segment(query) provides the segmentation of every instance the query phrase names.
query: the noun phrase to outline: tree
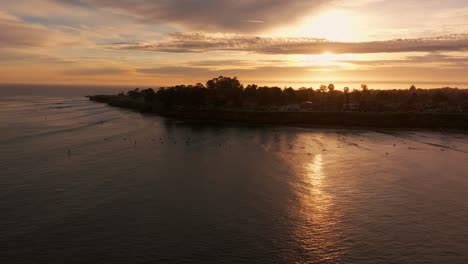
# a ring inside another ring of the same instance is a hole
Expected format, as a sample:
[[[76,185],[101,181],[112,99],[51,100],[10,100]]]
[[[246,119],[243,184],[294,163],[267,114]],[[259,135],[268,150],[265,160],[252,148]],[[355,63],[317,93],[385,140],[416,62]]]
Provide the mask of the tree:
[[[353,90],[350,94],[352,101],[358,104],[361,111],[362,105],[362,93],[361,91],[357,89],[353,89]]]
[[[237,77],[232,78],[220,76],[211,80],[207,81],[206,85],[208,89],[211,93],[214,98],[213,99],[215,104],[219,104],[223,105],[229,102],[239,106],[241,103],[243,87],[237,78]]]
[[[222,92],[228,93],[233,92],[233,91],[238,92],[243,90],[243,88],[239,81],[236,77],[232,78],[221,76],[218,77],[211,80],[207,81],[206,85],[209,90],[216,90]]]
[[[320,91],[323,93],[327,92],[328,87],[325,85],[321,85],[320,87]]]
[[[156,97],[156,93],[155,92],[152,88],[147,88],[149,89],[145,89],[140,92],[140,93],[144,98],[145,100],[149,102],[153,101]]]
[[[136,89],[128,91],[127,94],[127,96],[134,98],[139,97],[140,95],[139,88],[136,88]]]
[[[256,97],[257,91],[257,87],[258,89],[257,85],[253,84],[254,85],[248,85],[243,91],[244,96],[249,98],[253,98]]]
[[[258,103],[257,85],[253,84],[254,85],[249,85],[244,89],[242,93],[242,97],[243,105],[257,105]]]
[[[364,91],[364,92],[369,90],[369,89],[367,84],[361,84],[361,90]]]
[[[205,86],[201,83],[197,83],[195,86],[195,88],[201,89],[205,89]]]
[[[315,96],[315,93],[313,89],[314,88],[301,88],[298,90],[294,92],[297,94],[297,100],[300,102],[314,101],[313,100]]]
[[[121,93],[119,98],[125,96],[141,105],[147,104],[150,110],[156,107],[163,107],[167,109],[203,109],[218,106],[232,107],[239,106],[254,108],[260,105],[267,106],[278,106],[286,104],[306,103],[309,109],[332,111],[349,109],[351,103],[358,105],[360,111],[400,111],[403,107],[417,109],[424,111],[455,112],[463,111],[468,112],[468,90],[462,89],[445,88],[428,90],[418,89],[413,85],[410,89],[378,90],[370,90],[366,84],[362,84],[360,89],[355,89],[351,92],[349,87],[344,87],[343,92],[335,89],[334,85],[322,85],[315,91],[311,88],[301,88],[296,90],[291,87],[282,89],[278,87],[259,87],[255,84],[249,85],[244,89],[237,78],[220,77],[207,81],[207,87],[200,83],[193,85],[179,85],[160,89],[156,92],[150,88],[141,90],[137,88],[129,91],[125,94]]]
[[[349,105],[349,92],[350,88],[348,87],[344,87],[343,91],[344,91],[346,103],[346,109],[348,109]]]
[[[296,91],[291,87],[290,87],[283,90],[283,95],[285,98],[285,102],[288,104],[295,103],[297,102],[296,97]]]

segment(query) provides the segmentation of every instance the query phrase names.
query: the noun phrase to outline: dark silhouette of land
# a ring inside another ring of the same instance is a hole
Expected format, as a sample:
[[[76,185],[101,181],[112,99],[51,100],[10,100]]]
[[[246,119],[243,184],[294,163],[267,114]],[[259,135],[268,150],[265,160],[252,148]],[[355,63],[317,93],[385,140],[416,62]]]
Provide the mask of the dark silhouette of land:
[[[237,78],[220,77],[207,81],[206,85],[199,83],[195,85],[182,85],[160,88],[156,91],[151,88],[140,90],[139,88],[116,95],[101,95],[89,96],[90,100],[106,103],[112,106],[134,109],[142,112],[155,113],[169,117],[218,122],[240,122],[244,123],[313,126],[340,127],[418,128],[431,129],[459,129],[468,130],[468,90],[455,88],[425,89],[418,89],[414,86],[404,90],[373,90],[363,83],[360,89],[350,90],[347,86],[342,91],[335,89],[334,84],[322,85],[319,89],[305,88],[300,89],[259,86],[254,84],[244,87]]]

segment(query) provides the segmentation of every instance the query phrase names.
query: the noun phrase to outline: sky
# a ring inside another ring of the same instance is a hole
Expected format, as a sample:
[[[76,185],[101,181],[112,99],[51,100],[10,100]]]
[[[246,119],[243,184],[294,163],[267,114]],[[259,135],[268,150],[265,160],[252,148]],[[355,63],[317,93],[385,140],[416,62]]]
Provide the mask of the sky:
[[[0,0],[0,83],[157,86],[203,82],[217,76],[237,76],[244,84],[251,83],[299,87],[333,82],[345,85],[364,83],[380,86],[391,85],[404,87],[416,84],[421,87],[444,86],[468,86],[468,0],[254,0]]]

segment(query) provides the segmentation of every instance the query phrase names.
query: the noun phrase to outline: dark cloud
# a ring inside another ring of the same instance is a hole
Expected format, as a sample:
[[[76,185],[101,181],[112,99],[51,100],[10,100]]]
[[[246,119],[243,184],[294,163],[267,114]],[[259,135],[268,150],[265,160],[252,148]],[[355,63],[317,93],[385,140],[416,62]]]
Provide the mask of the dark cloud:
[[[147,22],[168,23],[179,24],[191,29],[209,32],[254,32],[293,22],[301,18],[305,15],[309,15],[323,4],[337,1],[335,0],[55,0],[62,2],[82,5],[112,8]]]
[[[264,54],[321,54],[325,52],[331,52],[336,54],[351,53],[382,53],[405,52],[426,52],[449,51],[463,51],[468,50],[468,34],[453,35],[431,38],[405,39],[365,42],[333,42],[322,39],[310,38],[279,38],[259,37],[243,35],[221,34],[186,33],[171,33],[169,39],[153,43],[129,44],[112,45],[110,49],[125,50],[132,50],[181,53],[197,53],[213,51],[239,51],[252,52]]]

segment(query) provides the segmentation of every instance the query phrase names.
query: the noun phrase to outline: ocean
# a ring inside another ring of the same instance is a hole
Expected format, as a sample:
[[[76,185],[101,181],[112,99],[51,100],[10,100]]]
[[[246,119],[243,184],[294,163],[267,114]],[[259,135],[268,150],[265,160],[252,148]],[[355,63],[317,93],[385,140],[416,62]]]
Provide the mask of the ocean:
[[[385,131],[345,130],[205,124],[168,119],[111,107],[87,100],[86,94],[118,92],[109,88],[56,88],[38,87],[0,90],[0,263],[468,263],[468,134],[414,131]]]

